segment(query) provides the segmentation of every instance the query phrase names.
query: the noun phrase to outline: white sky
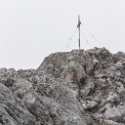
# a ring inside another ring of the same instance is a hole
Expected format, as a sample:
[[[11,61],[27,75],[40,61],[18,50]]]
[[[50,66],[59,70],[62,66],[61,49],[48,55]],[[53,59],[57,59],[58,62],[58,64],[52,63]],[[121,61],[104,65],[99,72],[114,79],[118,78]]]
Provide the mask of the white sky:
[[[76,32],[69,45],[68,44],[68,40],[71,36],[76,28],[77,22],[78,14],[80,14],[81,21],[83,25],[81,27],[82,34],[81,37],[81,48],[87,49],[95,47],[95,46],[100,47],[104,46],[110,51],[114,53],[121,51],[125,52],[125,0],[0,0],[0,67],[5,67],[10,68],[12,67],[17,69],[24,68],[22,69],[33,68],[37,68],[41,63],[45,57],[54,52],[63,51],[70,51],[73,49],[78,49],[78,31]],[[93,38],[83,26],[85,25],[88,30],[98,39],[98,41]],[[89,42],[88,45],[83,37],[83,34]]]

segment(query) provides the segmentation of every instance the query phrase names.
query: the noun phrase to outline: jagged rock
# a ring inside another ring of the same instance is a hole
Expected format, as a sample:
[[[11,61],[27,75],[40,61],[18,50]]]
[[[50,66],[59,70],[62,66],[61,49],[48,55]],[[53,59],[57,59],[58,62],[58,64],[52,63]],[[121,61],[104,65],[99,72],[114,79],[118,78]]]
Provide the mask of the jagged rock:
[[[59,77],[63,79],[66,79],[64,80],[69,82],[73,81],[77,81],[78,82],[85,77],[86,77],[86,73],[90,74],[93,69],[93,63],[92,59],[89,55],[84,52],[84,50],[73,50],[72,52],[68,53],[59,53],[51,54],[49,57],[45,58],[45,59],[41,65],[39,66],[38,71],[41,70],[45,70],[46,72],[51,74],[55,76],[56,78]]]
[[[107,125],[123,125],[125,124],[115,122],[111,120],[104,120],[103,122]]]
[[[98,103],[96,101],[92,101],[88,100],[86,102],[85,100],[82,104],[85,110],[90,110],[88,111],[92,110],[98,106]]]
[[[119,53],[113,54],[112,59],[113,62],[115,63],[125,58],[125,53],[121,52],[117,52]]]
[[[84,88],[80,90],[80,91],[82,95],[83,96],[87,96],[94,91],[95,85],[94,83],[89,81],[89,83],[88,81],[86,85],[84,85]]]
[[[82,114],[81,109],[83,109],[79,107],[81,107],[80,104],[75,97],[72,91],[73,91],[66,87],[61,85],[55,85],[51,84],[53,85],[47,86],[49,90],[43,94],[41,91],[38,94],[40,95],[41,93],[41,96],[37,96],[35,93],[31,92],[27,93],[23,99],[24,102],[27,107],[32,114],[34,114],[34,117],[35,115],[38,121],[39,119],[40,123],[48,125],[50,124],[52,125],[67,124],[82,125],[86,125],[84,118],[80,117]],[[46,87],[41,85],[38,87]]]
[[[105,117],[116,122],[120,122],[118,123],[122,122],[123,117],[125,114],[125,109],[124,105],[119,105],[115,107],[114,105],[113,107],[109,104],[106,105],[106,110],[104,114]]]
[[[29,112],[25,106],[21,101],[21,100],[16,97],[9,88],[8,88],[1,83],[0,84],[0,123],[4,125],[36,125],[34,124],[38,125],[34,116]]]
[[[125,53],[119,52],[115,54],[111,54],[106,48],[98,48],[94,47],[96,48],[85,51],[83,50],[74,50],[70,52],[59,53],[55,53],[45,58],[45,59],[38,68],[39,69],[16,70],[12,68],[11,69],[1,68],[0,71],[0,125],[121,125],[125,124],[125,60]]]
[[[11,87],[15,81],[15,80],[19,78],[19,77],[16,72],[15,69],[12,68],[7,70],[6,68],[1,68],[0,71],[0,82],[4,84],[8,87]]]
[[[35,119],[39,122],[34,122],[34,125],[37,124],[50,125],[68,124],[81,125],[86,125],[84,118],[84,114],[82,118],[82,109],[79,102],[76,97],[77,94],[74,94],[75,92],[69,88],[61,84],[57,83],[58,82],[54,80],[53,76],[45,74],[44,72],[39,72],[38,74],[34,74],[33,78],[37,76],[38,80],[37,78],[36,82],[32,81],[33,80],[29,81],[29,80],[31,77],[31,70],[27,71],[23,70],[20,70],[20,74],[19,71],[15,73],[18,77],[19,78],[14,79],[14,81],[11,87],[13,95],[16,96],[17,99],[20,98],[27,109],[28,109],[29,113],[33,115],[34,119]],[[9,124],[15,125],[18,124],[16,120],[13,122],[10,118]],[[22,121],[24,125],[25,125],[25,118],[21,119]],[[40,83],[44,81],[46,83]],[[27,123],[27,125],[31,124],[29,123]],[[8,74],[5,76],[8,77]],[[10,110],[12,110],[11,107]],[[3,118],[2,121],[3,123]],[[34,86],[34,90],[33,88]]]
[[[61,74],[61,78],[64,79],[66,80],[64,81],[71,82],[80,82],[81,80],[82,79],[86,77],[85,71],[84,70],[82,66],[77,63],[73,62],[70,62],[65,68]]]

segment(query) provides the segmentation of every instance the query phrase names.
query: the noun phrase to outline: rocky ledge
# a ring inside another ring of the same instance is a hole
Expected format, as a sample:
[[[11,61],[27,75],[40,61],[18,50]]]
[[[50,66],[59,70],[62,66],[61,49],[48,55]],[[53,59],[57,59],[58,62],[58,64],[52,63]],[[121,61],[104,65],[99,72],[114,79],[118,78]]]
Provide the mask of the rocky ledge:
[[[44,59],[40,66],[36,69],[20,70],[1,68],[0,71],[0,125],[125,125],[125,66],[125,53],[121,52],[114,54],[110,53],[107,49],[103,48],[95,48],[87,51],[81,50],[74,50],[70,52],[65,52],[55,53],[50,55]]]

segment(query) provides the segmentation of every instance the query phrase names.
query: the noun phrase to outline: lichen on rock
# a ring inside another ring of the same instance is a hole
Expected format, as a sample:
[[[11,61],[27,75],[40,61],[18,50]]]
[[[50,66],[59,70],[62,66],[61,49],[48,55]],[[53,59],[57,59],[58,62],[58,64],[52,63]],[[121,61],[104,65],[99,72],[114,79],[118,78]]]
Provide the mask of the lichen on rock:
[[[1,68],[0,71],[0,125],[124,125],[125,123],[125,64],[125,55],[122,51],[115,54],[110,53],[106,48],[98,48],[96,47],[87,51],[83,50],[73,50],[70,52],[64,52],[54,53],[45,58],[41,65],[36,69],[30,69],[24,70],[22,69],[16,70],[12,68],[11,69]]]

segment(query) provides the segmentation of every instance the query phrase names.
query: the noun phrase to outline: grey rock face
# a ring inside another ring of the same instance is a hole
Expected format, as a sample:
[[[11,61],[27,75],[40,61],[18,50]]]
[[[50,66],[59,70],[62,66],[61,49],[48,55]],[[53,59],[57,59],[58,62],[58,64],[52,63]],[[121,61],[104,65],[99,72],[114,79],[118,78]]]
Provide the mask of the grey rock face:
[[[78,125],[86,125],[85,121],[82,107],[78,100],[77,100],[75,91],[71,89],[64,84],[64,85],[58,82],[61,80],[56,79],[51,75],[48,74],[43,71],[44,72],[38,72],[35,70],[21,70],[17,71],[13,70],[1,69],[1,73],[0,94],[1,98],[0,99],[1,118],[0,123],[4,125],[57,125],[68,125],[66,124],[73,125],[71,124]],[[7,84],[9,79],[11,79],[11,85]],[[13,74],[13,77],[10,75]],[[7,74],[5,75],[2,74]]]
[[[0,84],[0,123],[3,125],[33,125],[37,124],[35,117],[28,111],[26,107],[19,98],[16,97],[9,88],[8,88],[1,83]]]
[[[73,50],[72,52],[66,53],[59,53],[51,54],[49,57],[45,58],[45,59],[42,64],[41,64],[37,70],[39,71],[40,70],[44,70],[48,73],[52,74],[53,75],[57,78],[61,78],[66,80],[65,81],[69,82],[74,81],[79,82],[82,78],[86,77],[85,73],[86,71],[89,75],[93,69],[93,61],[91,57],[90,58],[89,54],[85,53],[86,52],[82,50],[78,51],[80,50]]]
[[[105,48],[95,48],[87,51],[81,50],[74,50],[70,52],[52,54],[46,58],[37,69],[20,70],[1,68],[0,71],[0,125],[124,125],[125,123],[125,59],[125,54],[121,52],[113,55]]]

